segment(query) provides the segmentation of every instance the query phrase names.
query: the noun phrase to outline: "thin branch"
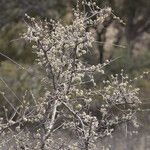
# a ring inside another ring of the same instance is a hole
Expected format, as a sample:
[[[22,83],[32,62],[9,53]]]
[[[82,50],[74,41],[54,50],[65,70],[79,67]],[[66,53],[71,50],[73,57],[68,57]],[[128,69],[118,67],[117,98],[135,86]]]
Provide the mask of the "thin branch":
[[[13,109],[19,116],[20,114],[10,101],[8,99],[5,95],[5,93],[0,91],[0,93],[7,102]]]
[[[84,128],[84,124],[82,120],[78,114],[73,111],[75,110],[72,110],[64,101],[62,104],[76,117],[79,121],[81,123],[81,127],[84,134],[85,129]]]
[[[21,65],[19,64],[15,61],[6,55],[0,52],[0,56],[1,55],[9,60],[20,68],[26,71],[30,74],[31,74],[28,70]]]
[[[116,47],[117,47],[121,48],[126,49],[127,47],[123,45],[114,44],[110,44],[112,45]],[[105,42],[95,41],[93,42],[101,45],[105,44]]]
[[[11,92],[21,104],[23,104],[19,98],[15,93],[8,85],[1,76],[0,79]]]

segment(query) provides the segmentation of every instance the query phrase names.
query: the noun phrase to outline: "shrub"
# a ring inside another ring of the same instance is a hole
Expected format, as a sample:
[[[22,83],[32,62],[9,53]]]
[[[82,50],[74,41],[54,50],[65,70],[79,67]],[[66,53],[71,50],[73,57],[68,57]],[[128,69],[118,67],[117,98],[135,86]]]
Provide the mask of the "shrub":
[[[91,32],[86,29],[90,26],[96,26],[104,21],[109,15],[113,15],[110,8],[101,9],[94,3],[83,1],[82,3],[83,11],[80,10],[78,4],[76,10],[73,10],[74,17],[72,23],[69,25],[64,25],[59,21],[50,20],[49,22],[36,21],[34,18],[27,16],[28,22],[28,30],[23,37],[28,41],[33,43],[34,52],[37,54],[37,62],[42,67],[46,74],[45,79],[49,86],[45,86],[45,95],[37,100],[33,95],[34,106],[24,101],[18,106],[16,107],[9,103],[14,111],[11,116],[7,117],[7,108],[4,108],[5,114],[5,118],[1,118],[0,130],[2,135],[12,135],[12,138],[8,138],[4,143],[0,143],[2,148],[6,143],[13,139],[16,143],[10,149],[33,149],[37,150],[56,149],[84,149],[86,150],[95,149],[97,140],[111,135],[115,128],[123,123],[132,121],[135,126],[138,126],[135,114],[137,111],[141,102],[138,97],[139,89],[132,86],[132,81],[128,79],[128,77],[122,70],[120,75],[113,75],[107,80],[103,80],[103,89],[95,82],[94,74],[97,73],[105,75],[104,67],[112,62],[107,60],[105,64],[90,65],[81,57],[93,49],[94,37]],[[96,100],[101,101],[101,104],[96,111],[99,115],[95,115],[92,110],[89,109],[92,104]],[[66,140],[66,137],[62,137],[61,134],[65,134],[66,131],[72,134],[73,136],[69,136],[70,140]],[[90,86],[88,89],[85,85],[90,82]],[[2,96],[7,100],[5,94],[1,92]],[[86,75],[89,80],[84,80]],[[68,142],[72,140],[73,137],[73,142]]]

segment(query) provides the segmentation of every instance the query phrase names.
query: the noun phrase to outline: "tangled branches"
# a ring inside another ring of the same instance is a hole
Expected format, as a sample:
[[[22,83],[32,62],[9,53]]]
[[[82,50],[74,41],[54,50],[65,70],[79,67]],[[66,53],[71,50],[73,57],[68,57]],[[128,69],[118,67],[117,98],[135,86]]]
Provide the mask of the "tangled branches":
[[[38,63],[46,73],[46,80],[49,87],[45,87],[45,95],[37,100],[33,96],[34,101],[34,105],[25,101],[24,101],[16,108],[10,103],[14,112],[11,116],[8,116],[6,107],[5,109],[4,107],[5,117],[0,119],[0,127],[1,135],[12,135],[12,139],[15,141],[15,145],[12,149],[46,150],[47,149],[73,149],[71,150],[79,149],[83,149],[87,150],[94,149],[99,138],[102,138],[111,134],[118,125],[128,121],[132,121],[136,119],[135,114],[140,103],[141,103],[138,97],[138,93],[139,89],[132,87],[127,75],[125,75],[122,71],[120,75],[111,76],[109,80],[104,80],[102,84],[103,88],[95,82],[94,73],[105,76],[104,67],[112,62],[107,60],[105,64],[91,65],[84,61],[83,56],[93,50],[94,36],[88,29],[89,26],[95,26],[103,21],[112,14],[110,8],[101,9],[94,3],[83,1],[82,5],[83,10],[82,12],[77,5],[77,9],[73,13],[74,17],[72,23],[69,25],[64,25],[59,21],[50,20],[49,22],[36,21],[35,18],[31,18],[26,15],[30,22],[27,27],[28,28],[27,32],[23,36],[25,40],[32,42],[34,51],[37,55],[37,61]],[[102,116],[93,115],[92,111],[88,111],[90,106],[95,100],[101,101],[101,105],[96,111]],[[67,143],[65,137],[56,138],[57,133],[63,134],[67,131],[73,135],[73,142]],[[4,147],[9,141],[9,139],[3,143],[0,143],[1,147]],[[90,83],[91,87],[87,89],[85,85]],[[7,99],[4,93],[1,93],[6,100]],[[85,80],[85,76],[88,76],[88,80]]]

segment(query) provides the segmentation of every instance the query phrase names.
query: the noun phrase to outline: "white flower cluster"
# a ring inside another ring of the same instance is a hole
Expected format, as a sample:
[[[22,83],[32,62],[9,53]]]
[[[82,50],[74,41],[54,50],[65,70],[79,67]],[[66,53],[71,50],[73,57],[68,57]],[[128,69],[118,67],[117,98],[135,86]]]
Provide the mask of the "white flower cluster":
[[[83,1],[82,6],[83,4],[84,12],[80,11],[78,7],[74,12],[74,17],[72,23],[69,25],[65,25],[59,21],[50,20],[50,22],[44,21],[38,21],[34,18],[27,16],[31,23],[28,25],[28,29],[24,36],[25,40],[32,42],[34,50],[38,58],[38,63],[47,74],[46,78],[49,84],[47,88],[45,85],[45,95],[37,100],[33,97],[35,106],[23,100],[23,104],[16,108],[10,103],[14,112],[9,119],[6,107],[4,110],[6,119],[0,119],[0,130],[3,135],[8,130],[12,131],[12,129],[19,134],[15,134],[17,149],[42,150],[50,149],[54,143],[57,143],[54,149],[78,149],[78,147],[88,150],[93,149],[95,145],[94,143],[98,138],[110,135],[114,131],[114,127],[126,121],[131,120],[137,109],[139,104],[141,103],[138,97],[138,93],[139,89],[132,87],[128,81],[128,76],[124,76],[123,71],[119,77],[119,75],[111,76],[110,79],[103,82],[103,87],[101,90],[95,81],[94,74],[97,73],[105,75],[104,66],[112,62],[108,61],[104,64],[90,65],[85,62],[82,57],[93,48],[94,36],[92,32],[87,30],[88,26],[94,26],[102,22],[112,13],[110,8],[101,9],[94,3]],[[62,133],[70,129],[74,134],[78,141],[72,145],[64,144],[63,139],[59,139],[60,143],[58,145],[54,136],[56,132],[61,130]],[[96,99],[103,103],[96,111],[100,116],[95,115],[89,109],[91,105]],[[22,139],[20,133],[23,131],[28,137]],[[86,88],[86,84],[91,83],[91,88]],[[86,12],[87,6],[90,12]],[[85,76],[88,76],[88,80],[85,80]],[[32,146],[32,141],[36,145]],[[6,98],[4,93],[2,97]],[[28,130],[32,127],[32,131]],[[28,140],[31,138],[32,136],[32,140]]]
[[[100,91],[101,94],[104,102],[102,106],[101,107],[100,111],[102,114],[101,124],[100,128],[104,128],[108,130],[104,131],[104,136],[107,135],[112,134],[110,133],[114,130],[112,127],[123,122],[125,122],[131,120],[135,120],[136,116],[134,115],[137,111],[141,102],[139,99],[139,88],[136,88],[132,87],[127,75],[124,74],[123,69],[120,75],[116,74],[115,76],[113,75],[112,74],[109,80],[103,80],[104,86],[103,90]]]

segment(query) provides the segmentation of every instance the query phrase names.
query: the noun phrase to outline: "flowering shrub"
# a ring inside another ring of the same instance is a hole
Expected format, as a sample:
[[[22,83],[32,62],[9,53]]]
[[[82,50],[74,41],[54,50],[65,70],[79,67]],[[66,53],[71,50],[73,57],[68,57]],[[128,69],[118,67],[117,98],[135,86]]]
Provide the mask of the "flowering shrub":
[[[95,41],[93,34],[87,29],[92,26],[96,26],[104,21],[108,17],[113,14],[110,8],[101,9],[94,3],[83,1],[82,3],[83,11],[79,10],[79,6],[77,4],[77,9],[73,11],[73,22],[69,25],[64,25],[59,21],[50,20],[49,22],[36,21],[35,18],[31,18],[27,15],[26,15],[30,22],[27,27],[28,29],[24,36],[27,41],[32,42],[34,51],[37,55],[37,62],[42,67],[46,74],[45,79],[47,86],[45,86],[45,95],[37,100],[32,94],[34,104],[26,101],[25,95],[20,105],[17,108],[10,104],[14,111],[9,117],[7,114],[7,108],[4,107],[5,117],[0,119],[0,126],[1,136],[2,134],[13,138],[4,140],[6,141],[0,144],[2,148],[11,140],[15,141],[15,145],[8,148],[13,149],[45,150],[54,149],[62,149],[69,150],[82,149],[89,150],[95,148],[97,140],[111,134],[117,126],[125,122],[135,120],[136,118],[135,114],[141,101],[138,99],[139,89],[132,87],[127,75],[122,71],[120,75],[111,76],[109,80],[103,80],[103,88],[96,84],[93,74],[97,73],[105,75],[104,67],[112,62],[107,60],[105,64],[89,65],[83,58],[83,56],[93,50],[93,44]],[[74,141],[70,144],[66,142],[65,138],[56,138],[56,134],[59,132],[63,135],[65,131],[69,132],[74,136]],[[91,105],[95,100],[99,100],[101,102],[101,106],[96,111],[100,116],[94,114],[89,109]],[[90,83],[91,87],[87,89],[85,85]],[[7,101],[5,94],[1,93],[6,100]],[[88,80],[85,80],[85,76],[88,76]]]

